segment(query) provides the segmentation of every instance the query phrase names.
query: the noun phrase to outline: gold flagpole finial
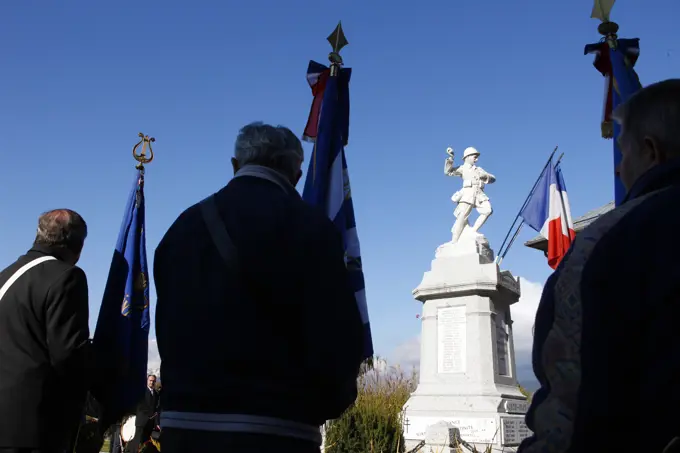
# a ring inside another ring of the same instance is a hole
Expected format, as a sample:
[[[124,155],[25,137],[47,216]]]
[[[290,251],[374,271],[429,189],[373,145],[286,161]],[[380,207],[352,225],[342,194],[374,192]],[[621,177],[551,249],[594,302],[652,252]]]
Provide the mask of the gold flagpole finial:
[[[144,170],[144,164],[150,163],[154,158],[154,154],[152,148],[152,143],[155,142],[155,138],[151,137],[140,132],[138,136],[141,140],[134,146],[132,151],[134,159],[139,162],[136,168],[140,170]],[[142,148],[138,155],[137,150],[140,145],[142,145]],[[149,155],[147,157],[146,150],[147,144],[148,146]]]
[[[340,21],[332,33],[327,38],[333,49],[328,58],[331,64],[331,76],[337,75],[338,68],[343,65],[343,60],[339,53],[342,48],[349,44],[343,32],[341,21]]]
[[[594,0],[594,6],[591,14],[591,18],[599,19],[601,22],[598,27],[598,32],[603,36],[611,48],[616,48],[617,34],[619,27],[615,22],[610,21],[610,14],[616,0]]]

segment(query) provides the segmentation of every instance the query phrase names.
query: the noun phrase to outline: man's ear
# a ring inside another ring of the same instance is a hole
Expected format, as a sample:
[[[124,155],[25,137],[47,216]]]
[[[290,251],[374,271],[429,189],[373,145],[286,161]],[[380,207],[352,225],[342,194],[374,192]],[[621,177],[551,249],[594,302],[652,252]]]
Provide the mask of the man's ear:
[[[642,147],[643,151],[647,156],[650,161],[656,164],[660,164],[665,162],[669,158],[659,145],[658,141],[653,137],[645,136]]]
[[[231,160],[231,162],[233,169],[234,174],[236,174],[238,171],[240,167],[239,168],[239,163],[236,158],[232,157]]]
[[[294,186],[297,186],[298,183],[301,178],[302,174],[302,170],[300,168],[300,171],[299,169],[295,178]]]

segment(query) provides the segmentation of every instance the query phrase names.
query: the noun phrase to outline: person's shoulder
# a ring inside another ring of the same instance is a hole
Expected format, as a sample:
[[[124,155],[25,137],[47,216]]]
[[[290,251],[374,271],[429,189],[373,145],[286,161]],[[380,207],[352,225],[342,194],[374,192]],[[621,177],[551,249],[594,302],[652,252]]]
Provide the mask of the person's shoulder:
[[[62,264],[67,264],[66,267],[63,267],[63,273],[62,275],[70,279],[87,282],[87,277],[85,271],[77,265],[71,265],[62,262]]]
[[[298,218],[297,220],[303,230],[310,234],[314,237],[325,236],[329,235],[334,236],[338,234],[337,229],[325,211],[319,207],[307,203],[300,198],[295,202],[298,214]]]
[[[669,229],[675,231],[680,223],[680,204],[676,203],[680,195],[680,187],[670,187],[662,190],[655,191],[629,201],[603,215],[585,229],[586,236],[603,236],[610,240],[620,240],[628,242],[630,247],[637,244],[644,245],[652,241],[664,239],[656,235]]]
[[[572,248],[572,255],[591,262],[598,271],[603,267],[618,272],[622,266],[631,271],[640,267],[649,268],[663,264],[659,251],[659,246],[665,243],[666,254],[676,256],[680,251],[680,245],[667,240],[680,228],[680,206],[676,202],[680,194],[680,188],[669,188],[647,194],[629,201],[602,215],[578,234]]]
[[[200,219],[200,202],[198,202],[189,207],[179,214],[163,236],[156,249],[156,253],[161,250],[170,245],[175,245],[178,243],[183,243],[191,237],[191,232],[195,229],[197,224]]]
[[[54,259],[42,263],[42,269],[43,273],[36,274],[36,276],[56,284],[62,283],[68,281],[82,281],[87,282],[86,274],[84,270],[76,265],[58,259]],[[44,276],[52,277],[50,278],[45,278]]]

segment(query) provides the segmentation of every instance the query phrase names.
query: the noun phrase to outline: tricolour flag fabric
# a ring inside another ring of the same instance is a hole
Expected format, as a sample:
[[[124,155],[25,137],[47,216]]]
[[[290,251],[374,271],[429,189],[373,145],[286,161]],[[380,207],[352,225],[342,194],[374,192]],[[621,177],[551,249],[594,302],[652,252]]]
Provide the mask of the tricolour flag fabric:
[[[604,138],[614,138],[613,142],[615,194],[615,205],[619,206],[625,198],[626,190],[615,171],[621,160],[621,154],[618,142],[618,136],[620,132],[620,126],[611,119],[612,112],[622,103],[626,101],[642,87],[634,68],[635,64],[639,56],[639,39],[616,39],[616,48],[612,48],[606,40],[585,46],[585,54],[595,54],[594,65],[598,71],[602,73],[605,78],[605,99],[602,128],[602,134]]]
[[[575,237],[574,227],[565,183],[559,164],[555,165],[552,160],[544,170],[534,191],[530,196],[520,215],[526,223],[548,240],[548,263],[554,270],[568,250]]]
[[[92,393],[102,406],[104,423],[114,422],[134,409],[145,393],[148,355],[148,339],[150,324],[149,301],[149,281],[145,237],[145,207],[143,170],[138,170],[128,200],[112,261],[93,340],[93,345],[98,375],[93,383]]]
[[[336,76],[331,76],[329,68],[312,61],[309,66],[308,77],[314,96],[312,107],[304,136],[306,140],[315,142],[313,154],[310,162],[303,193],[303,199],[309,203],[322,207],[342,234],[345,250],[346,264],[365,330],[364,359],[371,359],[374,353],[366,299],[365,284],[348,171],[344,147],[348,142],[349,119],[349,83],[352,69],[340,69]]]

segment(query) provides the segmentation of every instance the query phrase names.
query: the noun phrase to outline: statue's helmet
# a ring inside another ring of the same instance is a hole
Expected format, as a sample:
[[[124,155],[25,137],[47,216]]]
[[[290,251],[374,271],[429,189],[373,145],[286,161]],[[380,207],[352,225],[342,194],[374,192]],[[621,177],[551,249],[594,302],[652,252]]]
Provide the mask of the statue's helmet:
[[[478,156],[480,155],[479,151],[475,150],[477,149],[473,147],[469,147],[465,149],[463,155],[463,159],[464,161],[467,157],[475,155]]]

